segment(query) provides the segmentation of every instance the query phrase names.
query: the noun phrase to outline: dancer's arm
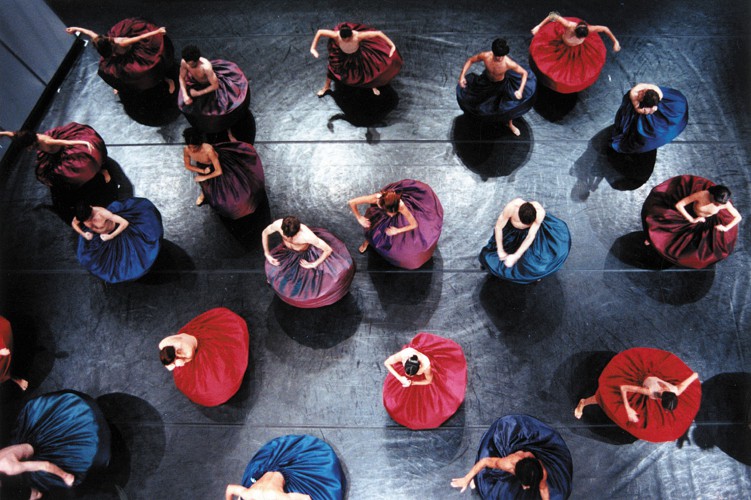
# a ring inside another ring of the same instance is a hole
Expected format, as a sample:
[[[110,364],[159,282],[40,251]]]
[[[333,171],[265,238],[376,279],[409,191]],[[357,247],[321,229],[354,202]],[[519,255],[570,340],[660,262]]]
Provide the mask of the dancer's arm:
[[[133,44],[150,37],[160,34],[166,34],[166,28],[162,27],[157,29],[134,37],[119,37],[115,38],[115,43],[121,46],[125,47]]]
[[[540,206],[536,206],[537,215],[535,220],[529,228],[527,235],[522,243],[516,251],[505,259],[504,262],[507,267],[512,267],[522,256],[534,241],[537,233],[545,216],[545,210]]]
[[[213,147],[209,147],[207,154],[214,168],[214,171],[208,174],[203,175],[199,175],[194,178],[195,182],[200,182],[220,176],[223,172],[220,164],[218,155]]]
[[[504,469],[503,462],[508,460],[507,456],[502,458],[494,457],[486,457],[479,460],[464,477],[452,479],[451,486],[457,488],[461,488],[460,493],[463,493],[469,485],[473,478],[484,468],[488,467],[498,469]]]
[[[310,52],[314,57],[318,58],[319,54],[316,48],[319,41],[320,37],[325,37],[335,39],[337,38],[337,32],[331,30],[319,29],[316,34],[313,40],[310,48]]]
[[[192,99],[188,91],[187,86],[186,80],[189,72],[188,70],[188,66],[185,60],[181,60],[180,64],[179,77],[179,85],[185,104],[188,105],[192,104]]]
[[[202,174],[206,174],[206,169],[202,169],[194,166],[191,163],[191,159],[188,148],[186,146],[184,149],[184,167],[188,170],[195,173]]]
[[[690,215],[685,208],[686,206],[698,201],[702,198],[705,193],[704,191],[698,191],[680,200],[676,203],[675,208],[686,220],[693,224],[701,222],[705,222],[706,219],[703,217],[697,217],[695,218]]]
[[[94,31],[79,27],[67,27],[66,32],[70,34],[74,34],[77,32],[79,32],[84,35],[90,37],[93,41],[93,39],[98,37],[99,35],[95,32]]]
[[[506,208],[503,209],[497,220],[494,231],[498,257],[502,262],[509,254],[505,250],[503,244],[503,230],[511,216],[507,212]]]
[[[117,224],[116,228],[112,233],[106,234],[101,234],[100,237],[102,241],[108,241],[113,239],[123,232],[127,228],[129,224],[127,220],[116,214],[114,214],[105,209],[101,209],[103,216],[107,219],[112,221]]]
[[[362,227],[368,229],[370,226],[370,220],[361,214],[358,209],[358,206],[364,204],[372,205],[377,203],[378,199],[378,193],[363,196],[349,200],[348,204],[352,212]]]
[[[268,237],[273,233],[277,232],[281,233],[281,229],[282,219],[278,219],[264,229],[262,233],[262,245],[265,257],[270,264],[274,266],[279,266],[279,261],[270,254],[268,242]]]
[[[588,28],[590,32],[599,33],[603,33],[609,37],[613,42],[613,48],[614,52],[620,52],[621,48],[620,44],[616,38],[609,29],[609,28],[605,26],[589,25]]]
[[[313,269],[317,267],[333,253],[333,249],[328,244],[313,233],[307,226],[301,225],[301,231],[304,235],[304,240],[308,243],[322,250],[322,254],[314,261],[310,262],[304,259],[300,259],[300,266],[306,269]]]
[[[399,213],[404,216],[407,220],[408,224],[399,228],[393,227],[393,226],[386,228],[385,233],[389,236],[394,236],[398,234],[403,233],[414,230],[419,226],[414,216],[411,212],[401,200],[399,203]]]
[[[93,233],[89,232],[83,231],[80,226],[81,222],[74,216],[71,223],[72,228],[76,231],[79,235],[88,240],[92,240],[93,238]]]
[[[522,99],[524,89],[528,78],[528,73],[523,67],[507,56],[507,60],[509,69],[518,73],[522,75],[521,83],[519,89],[514,92],[514,96],[518,99]]]
[[[680,396],[696,379],[697,381],[699,377],[698,373],[695,372],[685,380],[680,383],[676,386],[676,396]]]
[[[51,146],[70,147],[78,145],[83,145],[87,147],[89,153],[93,153],[93,147],[91,143],[86,141],[78,140],[69,140],[55,139],[49,136],[42,134],[37,134],[38,142],[42,143],[47,146]]]
[[[483,53],[479,53],[467,59],[462,69],[459,79],[459,84],[461,88],[466,88],[467,83],[465,77],[466,73],[473,64],[479,62],[483,60]]]
[[[387,42],[390,47],[389,57],[392,57],[396,49],[395,45],[391,39],[381,31],[366,31],[364,32],[358,32],[359,38],[361,39],[380,38]]]
[[[739,223],[743,219],[739,212],[735,208],[729,200],[725,205],[724,208],[733,216],[733,220],[729,224],[725,225],[716,225],[715,228],[716,229],[723,232],[727,231],[731,229]]]
[[[405,356],[408,357],[417,352],[412,348],[407,348],[392,355],[383,362],[388,371],[401,383],[403,387],[408,387],[412,384],[412,380],[405,376],[400,375],[394,368],[393,365],[401,363]]]
[[[639,421],[638,414],[634,409],[630,407],[628,400],[628,393],[631,392],[645,395],[650,396],[649,390],[641,386],[625,385],[621,385],[620,390],[629,421],[635,423]]]
[[[201,57],[200,63],[204,66],[205,75],[210,85],[200,90],[193,88],[189,89],[189,94],[193,97],[199,97],[216,91],[219,87],[219,81],[213,69],[213,67],[209,61]]]
[[[531,30],[531,34],[536,35],[540,28],[548,22],[558,22],[568,29],[573,29],[576,27],[576,23],[568,20],[561,16],[558,12],[553,11],[548,14],[548,16]]]

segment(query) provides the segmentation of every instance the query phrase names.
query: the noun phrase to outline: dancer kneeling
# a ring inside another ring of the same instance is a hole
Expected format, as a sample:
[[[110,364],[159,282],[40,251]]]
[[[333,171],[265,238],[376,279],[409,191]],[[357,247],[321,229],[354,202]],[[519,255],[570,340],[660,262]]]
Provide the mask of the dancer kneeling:
[[[320,228],[310,228],[300,222],[297,217],[290,216],[277,220],[265,228],[262,234],[262,244],[267,262],[265,266],[267,280],[281,300],[299,308],[317,308],[335,303],[347,294],[355,272],[355,265],[344,243],[327,230]],[[269,249],[269,236],[278,232],[282,238],[282,243],[273,249]]]
[[[562,267],[569,253],[571,245],[570,233],[565,222],[547,213],[538,202],[527,202],[518,197],[505,206],[496,223],[493,236],[489,239],[488,244],[481,250],[479,258],[482,266],[492,274],[503,279],[522,284],[534,282],[552,274]]]

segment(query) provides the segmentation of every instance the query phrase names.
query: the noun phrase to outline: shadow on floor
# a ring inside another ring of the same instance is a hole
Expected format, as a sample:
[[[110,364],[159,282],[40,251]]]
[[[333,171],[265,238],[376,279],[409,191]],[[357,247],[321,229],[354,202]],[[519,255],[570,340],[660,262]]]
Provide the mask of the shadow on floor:
[[[261,233],[272,221],[268,199],[264,194],[264,198],[258,205],[255,212],[244,217],[234,220],[220,217],[221,222],[226,229],[231,233],[234,238],[238,240],[246,251],[256,251],[262,249],[261,240]]]
[[[751,466],[751,373],[745,372],[722,373],[711,378],[702,383],[702,400],[700,409],[695,419],[696,427],[693,431],[692,437],[696,445],[705,450],[717,447],[734,459],[746,465]]]
[[[139,283],[156,286],[168,283],[179,284],[181,288],[192,288],[196,281],[197,275],[193,272],[196,268],[194,262],[188,253],[180,247],[166,239],[163,239],[160,251],[154,264],[147,274],[138,280]]]
[[[635,231],[624,235],[616,239],[609,250],[608,255],[608,259],[616,259],[622,263],[635,268],[647,270],[659,270],[671,268],[672,264],[665,260],[650,247],[644,244],[647,235],[642,231]],[[604,269],[613,269],[609,262],[606,262]]]
[[[559,93],[541,84],[538,76],[538,83],[536,91],[536,101],[533,108],[538,114],[548,121],[554,123],[560,121],[568,115],[574,108],[578,100],[578,93],[564,94]],[[535,67],[530,58],[530,64],[533,69]]]
[[[534,137],[531,129],[523,118],[516,119],[514,123],[521,132],[520,137],[515,137],[504,123],[487,123],[472,117],[466,114],[462,114],[454,119],[451,134],[451,138],[455,153],[467,168],[480,176],[483,181],[496,177],[508,176],[527,163],[530,156]]]
[[[575,162],[570,171],[570,175],[574,176],[577,180],[571,191],[571,200],[580,202],[586,201],[591,193],[597,190],[601,182],[604,178],[614,190],[635,190],[644,184],[650,177],[653,171],[656,160],[656,150],[636,155],[625,155],[614,152],[610,146],[612,127],[608,126],[597,133],[589,142],[586,150]]]
[[[177,104],[177,92],[179,92],[179,85],[173,94],[169,94],[166,83],[161,83],[155,87],[142,92],[133,93],[121,92],[118,94],[124,110],[127,115],[135,121],[143,125],[155,127],[162,126],[174,122],[179,118],[181,114]]]
[[[554,380],[558,381],[569,403],[571,421],[576,422],[573,412],[580,399],[592,396],[596,392],[598,385],[598,379],[604,368],[617,353],[610,351],[589,351],[575,354],[566,359],[556,370]],[[581,422],[585,425],[571,425],[568,429],[577,434],[610,444],[619,445],[630,444],[638,440],[614,423],[602,410],[598,405],[591,405],[585,408]]]
[[[350,87],[336,82],[334,89],[330,94],[343,113],[334,115],[328,119],[328,125],[329,130],[333,129],[333,123],[338,120],[344,120],[357,127],[365,127],[386,126],[385,120],[387,115],[399,104],[399,95],[390,84],[379,88],[381,94],[377,97],[371,89]],[[377,137],[371,137],[368,142],[378,142]]]

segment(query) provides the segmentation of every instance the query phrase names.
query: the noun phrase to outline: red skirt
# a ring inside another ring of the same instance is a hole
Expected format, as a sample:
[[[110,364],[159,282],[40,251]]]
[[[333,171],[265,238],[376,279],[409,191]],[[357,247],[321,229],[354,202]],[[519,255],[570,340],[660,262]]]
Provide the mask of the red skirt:
[[[666,351],[652,348],[632,348],[616,355],[605,368],[599,378],[596,396],[598,403],[605,413],[619,426],[639,439],[654,442],[674,441],[686,433],[699,410],[701,399],[701,384],[695,380],[678,398],[678,404],[674,411],[663,410],[661,401],[641,394],[629,393],[628,403],[637,413],[640,420],[636,423],[629,422],[620,390],[620,385],[630,385],[641,386],[644,380],[650,376],[657,377],[666,382],[676,385],[691,376],[694,371],[676,356]]]
[[[106,146],[101,136],[91,127],[87,125],[73,122],[48,130],[43,134],[59,140],[78,140],[88,142],[93,146],[91,152],[86,145],[76,145],[63,147],[56,153],[37,152],[37,159],[36,176],[39,181],[50,187],[65,188],[78,188],[93,178],[100,171],[107,156]]]
[[[198,345],[192,360],[181,367],[177,367],[172,371],[176,387],[192,401],[203,406],[217,406],[229,400],[239,389],[248,366],[249,348],[249,333],[245,320],[227,308],[214,308],[200,315],[183,327],[179,332],[194,336],[197,340]]]
[[[413,430],[437,428],[455,413],[464,400],[467,378],[466,360],[461,346],[452,340],[444,338],[428,333],[420,333],[404,348],[412,347],[429,358],[433,375],[432,384],[404,387],[390,372],[384,381],[383,392],[383,403],[389,415],[398,423]],[[403,365],[398,362],[394,367],[401,376],[405,375]],[[411,378],[415,381],[425,380],[423,375]]]
[[[13,346],[12,329],[9,321],[0,315],[0,349],[8,348],[12,352]],[[10,369],[12,353],[6,356],[0,356],[0,384],[10,379]]]
[[[644,230],[654,249],[667,260],[673,263],[696,269],[704,268],[727,257],[733,250],[738,237],[738,225],[725,232],[714,229],[717,225],[730,223],[734,218],[728,211],[722,210],[704,222],[692,224],[681,215],[675,207],[676,203],[687,196],[715,185],[713,182],[698,176],[684,175],[671,178],[652,189],[644,203],[641,214]],[[691,213],[691,205],[686,209]]]
[[[565,94],[578,92],[585,89],[595,83],[605,63],[607,51],[601,37],[596,33],[590,32],[582,44],[575,46],[570,46],[565,43],[562,37],[566,29],[558,22],[549,22],[540,28],[538,32],[533,38],[530,45],[530,56],[538,72],[538,78],[541,83],[557,92]],[[567,16],[566,20],[579,23],[580,19]]]
[[[355,87],[374,88],[386,85],[390,81],[400,72],[403,61],[397,49],[391,57],[388,56],[391,48],[384,39],[379,37],[370,39],[362,40],[357,51],[351,54],[345,53],[332,38],[328,41],[328,73],[329,77],[345,85]],[[333,30],[338,31],[345,25],[358,32],[375,31],[375,29],[369,26],[355,23],[341,23]]]

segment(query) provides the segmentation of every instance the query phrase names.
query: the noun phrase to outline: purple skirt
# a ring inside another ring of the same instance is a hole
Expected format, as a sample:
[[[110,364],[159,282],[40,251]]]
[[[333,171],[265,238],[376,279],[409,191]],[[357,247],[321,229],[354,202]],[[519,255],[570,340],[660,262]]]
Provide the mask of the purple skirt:
[[[264,197],[264,172],[260,159],[252,145],[240,142],[217,143],[213,146],[217,152],[222,170],[222,175],[199,183],[208,203],[222,216],[233,219],[237,219],[253,213]],[[209,167],[213,169],[211,165],[199,164],[199,167]]]
[[[388,236],[385,231],[389,227],[402,227],[408,224],[406,218],[400,214],[389,216],[384,209],[377,206],[370,206],[365,215],[370,221],[370,228],[365,230],[365,236],[375,250],[392,265],[407,269],[415,269],[420,267],[432,257],[442,230],[443,214],[442,205],[430,186],[419,181],[406,179],[385,186],[382,191],[391,190],[401,194],[401,199],[414,216],[418,225],[416,229],[393,236]]]
[[[348,86],[366,88],[374,88],[386,85],[398,74],[401,69],[403,61],[397,49],[390,58],[389,53],[391,49],[386,41],[379,37],[360,41],[357,51],[350,54],[343,51],[333,39],[329,39],[328,46],[328,76],[334,80]],[[335,27],[335,32],[346,26],[358,32],[375,31],[372,27],[356,23],[341,23]]]
[[[334,252],[315,269],[306,269],[300,266],[300,260],[315,261],[323,251],[311,245],[306,250],[298,252],[287,248],[283,243],[271,250],[271,255],[280,262],[280,266],[273,266],[267,261],[265,265],[267,280],[281,300],[293,306],[301,308],[315,308],[330,305],[338,301],[347,294],[355,272],[355,265],[344,243],[327,230],[320,228],[310,228],[316,235],[330,245]]]
[[[250,101],[250,93],[248,81],[241,69],[233,62],[218,59],[210,61],[219,82],[219,88],[214,92],[194,98],[191,105],[186,105],[181,92],[178,92],[178,106],[191,125],[207,133],[216,133],[226,130],[239,120],[246,111]],[[199,90],[205,88],[208,84],[196,82],[189,73],[186,80],[188,91],[192,88]]]

